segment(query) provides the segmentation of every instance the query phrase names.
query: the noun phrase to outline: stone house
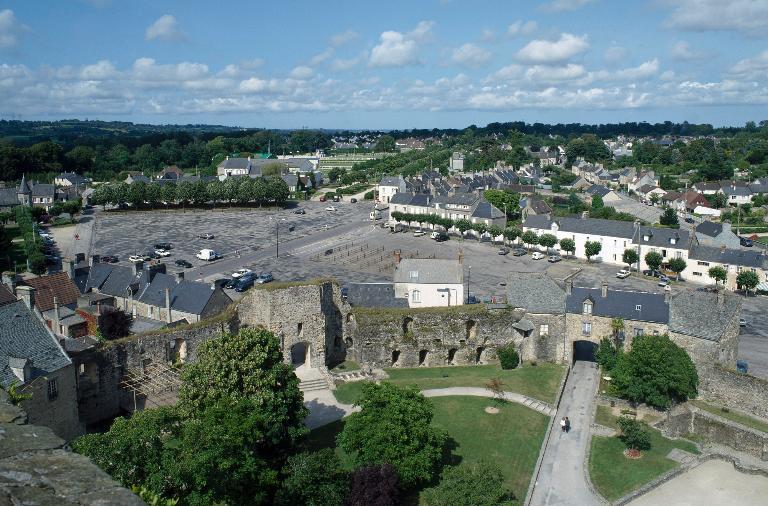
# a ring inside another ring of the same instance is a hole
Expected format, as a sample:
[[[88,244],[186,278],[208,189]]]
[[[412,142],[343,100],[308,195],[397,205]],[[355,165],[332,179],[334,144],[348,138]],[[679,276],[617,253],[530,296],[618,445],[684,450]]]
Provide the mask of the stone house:
[[[723,247],[738,249],[741,247],[740,238],[732,231],[730,222],[717,223],[710,221],[704,221],[695,227],[695,234],[697,243],[704,246]]]
[[[605,205],[609,205],[613,203],[621,201],[621,197],[613,190],[605,186],[597,184],[595,184],[586,189],[586,193],[592,196],[597,195],[601,197]]]
[[[407,299],[410,308],[451,306],[462,305],[465,299],[464,290],[464,275],[462,263],[457,260],[437,259],[401,259],[399,249],[396,253],[396,264],[393,278],[395,297]]]
[[[524,197],[520,199],[519,204],[521,215],[523,219],[527,218],[530,215],[546,215],[551,213],[553,209],[542,199],[531,196],[529,197]]]
[[[49,328],[57,335],[72,338],[85,336],[88,332],[87,322],[75,311],[80,293],[74,281],[65,272],[60,272],[25,280],[21,283],[34,289],[34,295],[35,308],[40,312]]]
[[[764,250],[729,249],[723,246],[719,247],[702,245],[695,245],[690,248],[689,259],[686,269],[682,273],[686,279],[702,283],[715,284],[715,280],[709,276],[708,270],[716,265],[726,270],[727,276],[724,286],[734,291],[737,287],[736,278],[741,271],[748,270],[755,272],[763,286],[758,285],[759,289],[768,288],[768,264]]]
[[[396,193],[402,193],[406,191],[406,183],[402,176],[398,175],[399,176],[383,176],[376,188],[376,192],[378,196],[378,202],[385,203],[389,203]]]

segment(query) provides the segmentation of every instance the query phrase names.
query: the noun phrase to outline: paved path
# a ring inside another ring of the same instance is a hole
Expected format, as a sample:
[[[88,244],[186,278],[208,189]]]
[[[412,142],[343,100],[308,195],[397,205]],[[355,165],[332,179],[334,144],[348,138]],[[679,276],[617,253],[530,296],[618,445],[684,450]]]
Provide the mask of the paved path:
[[[557,413],[542,461],[540,470],[530,504],[538,506],[543,505],[576,505],[583,506],[604,504],[603,500],[592,492],[586,481],[585,457],[590,438],[590,429],[594,408],[594,400],[599,377],[599,371],[593,362],[577,361],[574,365],[567,381],[560,406]],[[561,431],[559,420],[566,415],[571,421],[572,430],[566,434]]]
[[[493,398],[494,396],[488,389],[477,387],[451,387],[447,388],[423,390],[420,392],[426,397],[463,396],[476,396]],[[504,398],[508,401],[522,404],[529,408],[549,416],[554,416],[554,408],[550,405],[541,401],[513,392],[504,392]]]

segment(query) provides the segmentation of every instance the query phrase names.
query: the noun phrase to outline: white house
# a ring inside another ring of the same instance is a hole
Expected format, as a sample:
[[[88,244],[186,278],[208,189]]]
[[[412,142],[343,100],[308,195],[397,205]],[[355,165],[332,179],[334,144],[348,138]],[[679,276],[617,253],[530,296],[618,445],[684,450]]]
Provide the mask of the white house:
[[[464,287],[463,264],[457,260],[439,259],[400,259],[399,252],[396,252],[396,263],[393,282],[394,280],[395,298],[407,298],[409,307],[436,307],[462,305],[464,301]]]
[[[449,167],[452,172],[462,172],[464,169],[464,160],[465,158],[463,153],[459,152],[454,152],[449,162]]]
[[[402,176],[398,175],[399,176],[384,176],[377,187],[378,201],[384,203],[389,203],[392,197],[399,192],[401,193],[406,191],[406,183]]]

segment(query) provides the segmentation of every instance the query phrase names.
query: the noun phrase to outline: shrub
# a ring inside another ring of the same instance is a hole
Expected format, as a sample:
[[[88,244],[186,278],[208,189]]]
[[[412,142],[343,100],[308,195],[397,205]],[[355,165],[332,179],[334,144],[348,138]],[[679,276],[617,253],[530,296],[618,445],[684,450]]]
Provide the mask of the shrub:
[[[618,424],[621,430],[621,434],[619,437],[629,449],[640,450],[648,450],[651,448],[650,435],[648,431],[644,428],[644,424],[632,418],[625,416],[618,418]]]
[[[344,506],[394,506],[398,504],[400,495],[398,477],[392,465],[388,464],[361,467],[352,473],[351,478],[350,491],[344,502]]]
[[[335,506],[342,503],[349,489],[349,477],[347,472],[342,469],[340,461],[333,449],[326,448],[319,451],[310,453],[303,452],[289,458],[283,472],[285,477],[275,499],[275,505],[286,505],[301,504],[309,506]]]
[[[509,344],[497,350],[497,354],[499,358],[502,369],[512,369],[516,368],[519,364],[520,357],[517,351],[515,350],[514,343],[509,343]]]
[[[373,190],[366,192],[364,195],[364,200],[373,200],[374,198],[374,191]]]
[[[513,498],[511,493],[504,486],[504,478],[502,472],[497,466],[484,462],[464,463],[457,466],[448,468],[443,472],[439,485],[426,491],[424,501],[429,506],[441,506],[445,505],[460,506],[489,506],[501,504],[506,504],[506,501]]]
[[[606,337],[606,338],[601,339],[595,357],[598,364],[603,367],[605,371],[611,371],[616,365],[618,358],[618,352],[611,339]]]

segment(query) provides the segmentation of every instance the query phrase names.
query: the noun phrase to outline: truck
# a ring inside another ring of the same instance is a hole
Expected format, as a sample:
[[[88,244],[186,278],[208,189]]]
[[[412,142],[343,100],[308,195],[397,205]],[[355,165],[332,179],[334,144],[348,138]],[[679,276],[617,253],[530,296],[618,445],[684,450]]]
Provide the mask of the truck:
[[[213,261],[222,257],[214,250],[210,249],[202,249],[195,255],[198,259],[206,261]]]

